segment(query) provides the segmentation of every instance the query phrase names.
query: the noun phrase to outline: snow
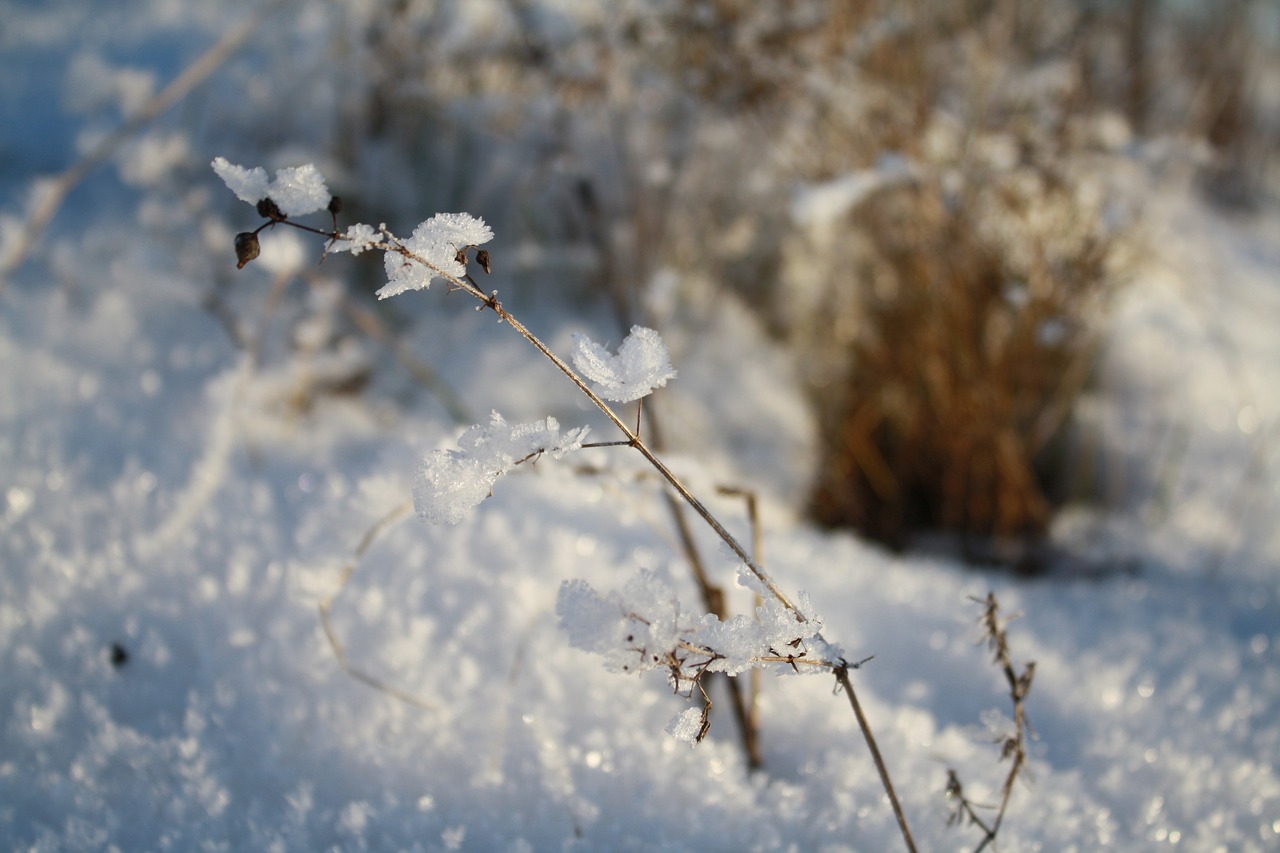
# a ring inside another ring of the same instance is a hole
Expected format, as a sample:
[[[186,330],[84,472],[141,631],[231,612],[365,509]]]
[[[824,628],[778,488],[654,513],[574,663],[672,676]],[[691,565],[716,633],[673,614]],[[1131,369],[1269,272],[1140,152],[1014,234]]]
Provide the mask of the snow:
[[[274,180],[268,181],[265,170],[260,166],[249,169],[229,162],[223,157],[216,157],[211,164],[214,171],[241,200],[253,204],[268,197],[288,216],[302,216],[325,208],[331,199],[323,177],[314,165],[309,163],[300,166],[278,169]]]
[[[345,294],[383,273],[370,258],[322,257],[326,243],[264,231],[262,259],[236,271],[232,235],[258,223],[207,167],[228,142],[224,125],[243,135],[282,108],[297,88],[272,95],[252,52],[75,193],[29,260],[0,286],[0,841],[4,849],[898,850],[902,841],[854,719],[828,677],[772,667],[760,684],[762,771],[749,773],[722,695],[700,745],[701,715],[657,673],[617,674],[557,618],[571,590],[574,630],[616,638],[622,600],[667,606],[709,632],[657,485],[626,448],[586,448],[510,468],[522,454],[577,443],[558,424],[584,418],[573,388],[508,328],[441,289],[392,301],[385,321],[479,413],[497,405],[513,419],[469,433],[376,342],[345,325]],[[741,501],[703,486],[728,480],[763,491],[766,566],[784,588],[822,614],[821,634],[866,665],[851,674],[923,850],[973,849],[975,833],[947,825],[946,768],[955,766],[975,802],[997,801],[1003,774],[994,735],[1008,730],[1009,702],[978,630],[976,598],[994,590],[1007,614],[1014,661],[1038,664],[1027,710],[1037,738],[1001,833],[1000,850],[1273,850],[1280,846],[1280,499],[1274,450],[1280,409],[1280,212],[1271,201],[1251,220],[1211,210],[1191,186],[1136,162],[1150,255],[1115,307],[1101,397],[1091,403],[1113,476],[1130,498],[1107,510],[1063,514],[1054,534],[1078,565],[1029,580],[937,556],[888,554],[850,535],[822,532],[779,510],[788,456],[765,448],[803,446],[797,410],[758,416],[795,392],[759,330],[728,309],[705,339],[672,346],[681,381],[662,388],[670,363],[649,353],[603,380],[650,385],[655,404],[681,393],[685,439],[706,445],[669,460],[742,541],[750,541]],[[43,101],[48,86],[12,33],[40,33],[40,50],[67,60],[130,49],[165,81],[242,7],[134,0],[111,7],[116,28],[84,27],[98,9],[85,4],[10,4],[0,74],[25,102]],[[483,458],[481,486],[498,463],[504,479],[451,526],[387,521],[412,496],[423,459]],[[72,155],[80,116],[37,121],[38,138],[5,123],[0,218],[8,234],[44,178],[50,150]],[[576,332],[603,338],[575,294],[524,291],[495,264],[494,283],[562,355],[574,352]],[[268,175],[226,166],[239,196],[271,195],[293,218],[321,198],[314,180],[294,172],[302,197],[281,202]],[[740,616],[756,606],[712,536],[696,531],[706,563]],[[422,248],[449,270],[459,246],[489,240],[478,216]],[[431,706],[432,711],[372,688],[342,668],[317,611],[328,600],[334,631],[351,666]],[[753,452],[730,469],[711,429],[726,419]],[[820,209],[836,210],[865,189],[862,179],[835,180]],[[167,165],[163,172],[134,172],[140,151],[160,149]],[[125,77],[91,95],[129,101]],[[764,622],[778,631],[795,626],[776,613]]]
[[[616,354],[612,354],[585,335],[576,335],[571,358],[576,369],[592,383],[593,388],[602,398],[615,402],[626,403],[645,397],[678,375],[671,365],[667,347],[655,330],[635,325],[619,347]]]
[[[488,242],[493,238],[493,233],[483,220],[466,213],[435,214],[416,227],[412,235],[401,244],[410,255],[401,255],[388,251],[384,257],[388,283],[377,291],[378,298],[383,299],[410,291],[428,288],[432,280],[443,273],[459,278],[466,274],[466,263],[459,258],[463,251]]]
[[[525,463],[534,463],[544,455],[553,460],[580,449],[589,429],[581,427],[570,430],[562,436],[557,420],[552,417],[531,424],[508,424],[498,412],[493,412],[487,425],[473,425],[458,439],[459,451],[437,450],[427,455],[418,471],[414,489],[414,503],[420,517],[434,523],[457,524],[490,495],[497,478]]]

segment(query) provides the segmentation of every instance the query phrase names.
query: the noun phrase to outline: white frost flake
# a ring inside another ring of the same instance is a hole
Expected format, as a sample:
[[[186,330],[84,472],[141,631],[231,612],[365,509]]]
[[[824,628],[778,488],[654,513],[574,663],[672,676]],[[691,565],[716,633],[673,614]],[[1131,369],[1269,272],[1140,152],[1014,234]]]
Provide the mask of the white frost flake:
[[[436,450],[426,456],[415,480],[414,501],[419,516],[432,523],[455,524],[465,517],[489,495],[497,478],[531,455],[544,453],[556,459],[579,448],[588,432],[588,427],[580,427],[561,434],[558,422],[552,417],[526,424],[509,424],[496,412],[492,412],[489,424],[471,426],[459,439],[459,451]]]
[[[418,259],[408,258],[397,252],[388,251],[384,257],[388,283],[376,292],[381,300],[408,291],[428,288],[433,279],[443,274],[461,278],[466,272],[465,265],[457,260],[458,252],[466,247],[483,245],[494,237],[493,232],[481,219],[466,213],[443,213],[434,216],[419,225],[402,245]]]
[[[695,744],[702,731],[703,713],[699,708],[690,707],[675,716],[667,725],[665,731],[676,740],[691,744]]]
[[[271,198],[284,214],[292,216],[304,215],[326,208],[332,197],[328,190],[323,177],[313,164],[277,170],[275,180],[269,182],[265,170],[260,167],[249,169],[231,163],[222,157],[216,157],[211,164],[215,172],[241,200],[254,205],[263,198]]]
[[[678,375],[671,365],[668,350],[657,331],[635,325],[614,356],[584,335],[576,335],[571,358],[576,369],[591,382],[596,393],[610,401],[624,403],[642,398]]]
[[[348,227],[346,231],[335,240],[329,248],[329,252],[349,252],[354,255],[358,255],[364,251],[381,247],[384,237],[380,230],[364,223],[357,223]]]

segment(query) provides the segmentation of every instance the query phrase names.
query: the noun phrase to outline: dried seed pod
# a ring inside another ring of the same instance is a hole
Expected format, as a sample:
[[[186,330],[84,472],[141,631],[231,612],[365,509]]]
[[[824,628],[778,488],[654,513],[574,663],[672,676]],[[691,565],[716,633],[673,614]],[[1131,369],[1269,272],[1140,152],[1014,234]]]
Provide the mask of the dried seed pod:
[[[465,249],[457,249],[455,256],[455,262],[465,267],[468,261],[465,253]]]
[[[327,207],[328,211],[336,216],[337,214],[341,212],[343,205],[343,201],[340,196],[334,195],[331,198]]]
[[[257,212],[262,216],[276,222],[285,220],[288,217],[270,197],[265,197],[258,201],[256,207]]]
[[[491,273],[491,269],[490,256],[488,250],[479,250],[476,255],[476,260],[488,275]]]
[[[238,262],[236,268],[241,269],[260,254],[260,246],[257,234],[253,232],[243,232],[236,235],[234,244]]]

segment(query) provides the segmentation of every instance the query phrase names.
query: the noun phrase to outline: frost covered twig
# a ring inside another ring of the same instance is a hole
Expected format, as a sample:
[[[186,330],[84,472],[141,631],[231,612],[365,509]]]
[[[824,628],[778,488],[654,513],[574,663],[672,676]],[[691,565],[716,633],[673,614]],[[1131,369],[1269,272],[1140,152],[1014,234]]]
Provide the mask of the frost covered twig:
[[[272,182],[261,169],[246,170],[219,157],[212,165],[231,189],[266,220],[256,230],[236,235],[238,267],[258,257],[258,235],[266,229],[285,224],[327,238],[326,252],[382,250],[389,283],[378,291],[379,299],[427,287],[437,278],[480,301],[479,310],[490,310],[545,356],[625,437],[621,444],[638,451],[683,502],[694,510],[740,561],[740,581],[761,597],[753,614],[724,619],[718,612],[688,613],[656,574],[642,570],[620,592],[601,596],[583,580],[565,581],[560,590],[556,610],[573,646],[601,654],[610,668],[628,673],[663,668],[674,691],[691,699],[696,689],[705,705],[680,714],[667,729],[680,739],[698,742],[707,734],[710,699],[701,681],[710,673],[738,674],[757,669],[831,673],[849,698],[888,795],[908,849],[916,850],[912,834],[847,672],[857,667],[821,635],[822,623],[803,594],[793,600],[640,436],[640,421],[632,428],[608,402],[639,401],[676,375],[658,333],[635,326],[614,355],[583,337],[576,339],[572,367],[506,309],[495,291],[486,293],[466,270],[471,258],[488,274],[492,265],[488,251],[478,248],[494,236],[484,221],[464,213],[438,214],[419,225],[408,239],[399,238],[384,226],[353,225],[341,233],[336,226],[341,200],[331,196],[314,166],[280,170]],[[486,498],[498,477],[525,461],[549,454],[556,457],[583,447],[584,427],[561,434],[554,419],[511,426],[495,412],[487,426],[473,426],[459,440],[460,451],[435,450],[422,465],[414,495],[418,513],[428,520],[453,524]],[[333,215],[333,229],[326,231],[293,222],[288,217],[323,210]],[[322,607],[331,642],[345,664]]]
[[[978,814],[976,805],[966,796],[958,774],[954,769],[948,769],[947,796],[957,803],[948,823],[953,825],[966,820],[980,829],[985,835],[974,853],[994,845],[1008,806],[1014,786],[1027,761],[1026,742],[1031,728],[1025,712],[1025,701],[1030,692],[1035,673],[1035,662],[1028,662],[1020,674],[1014,666],[1008,644],[1006,629],[1007,621],[1001,623],[998,600],[993,592],[984,599],[971,598],[984,607],[981,622],[984,638],[1007,682],[1013,711],[1013,731],[1000,736],[997,741],[1001,746],[1001,759],[1011,759],[1011,765],[1002,786],[1002,795],[995,818],[989,823]]]

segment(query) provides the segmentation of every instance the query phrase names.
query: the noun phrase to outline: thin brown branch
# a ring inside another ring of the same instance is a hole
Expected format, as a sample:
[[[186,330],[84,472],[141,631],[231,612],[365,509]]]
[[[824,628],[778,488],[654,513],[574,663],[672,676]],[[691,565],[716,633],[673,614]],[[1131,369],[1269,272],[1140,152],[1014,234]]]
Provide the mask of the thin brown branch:
[[[406,502],[396,507],[377,521],[365,534],[344,567],[337,589],[318,605],[324,632],[338,663],[350,676],[372,688],[399,700],[429,711],[437,710],[437,706],[428,701],[387,683],[350,662],[332,624],[331,617],[332,606],[351,579],[365,553],[386,530],[410,514],[412,502]]]
[[[977,853],[994,845],[1006,814],[1014,787],[1027,762],[1026,744],[1031,728],[1025,709],[1025,701],[1030,692],[1035,673],[1035,662],[1028,662],[1022,672],[1018,672],[1013,662],[1007,639],[1007,621],[1001,622],[998,600],[993,592],[984,599],[971,598],[984,607],[980,620],[986,643],[993,653],[994,661],[1005,677],[1012,705],[1014,728],[1012,733],[999,739],[1001,746],[1001,760],[1010,759],[1011,763],[1001,788],[1001,800],[994,818],[989,824],[978,816],[975,805],[964,794],[963,787],[955,770],[948,769],[947,795],[958,802],[952,818],[952,824],[965,817],[985,834],[973,853]]]
[[[868,720],[857,697],[848,674],[848,666],[840,666],[834,670],[837,681],[848,698],[881,779],[882,786],[889,798],[902,835],[908,851],[915,853],[917,848],[908,822],[873,733]]]

